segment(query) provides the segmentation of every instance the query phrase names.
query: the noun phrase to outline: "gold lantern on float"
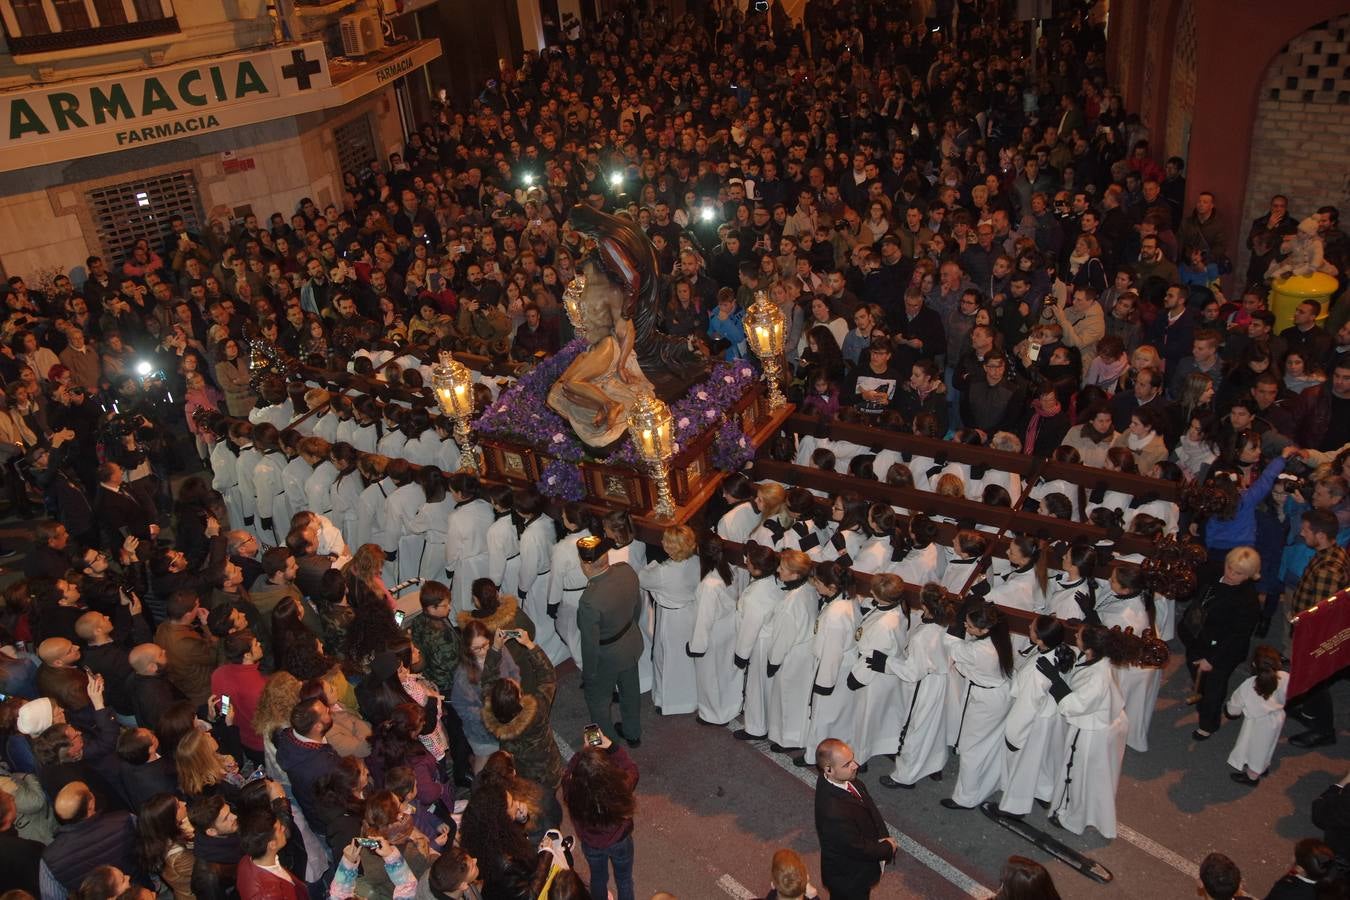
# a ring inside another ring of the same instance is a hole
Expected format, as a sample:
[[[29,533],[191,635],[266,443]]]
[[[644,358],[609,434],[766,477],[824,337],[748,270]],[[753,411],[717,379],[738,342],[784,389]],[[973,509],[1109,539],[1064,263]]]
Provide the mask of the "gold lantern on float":
[[[782,311],[771,301],[767,292],[762,290],[756,292],[755,301],[748,310],[744,320],[744,327],[747,341],[753,353],[760,359],[769,388],[769,404],[771,409],[781,408],[787,402],[779,387],[780,370],[779,359],[783,351],[786,334],[786,322]]]
[[[437,363],[432,368],[432,388],[443,412],[455,422],[454,435],[461,452],[462,466],[471,471],[478,471],[477,451],[472,445],[469,422],[474,413],[474,397],[472,375],[469,369],[447,352],[441,352]]]
[[[673,418],[668,406],[650,392],[642,392],[629,412],[628,430],[638,455],[647,467],[656,488],[657,497],[654,509],[655,517],[663,519],[674,519],[675,507],[669,484],[669,463],[675,452],[674,429]]]
[[[564,289],[562,301],[564,309],[570,321],[577,336],[585,338],[584,322],[581,303],[581,298],[586,286],[586,278],[584,274],[578,272]]]

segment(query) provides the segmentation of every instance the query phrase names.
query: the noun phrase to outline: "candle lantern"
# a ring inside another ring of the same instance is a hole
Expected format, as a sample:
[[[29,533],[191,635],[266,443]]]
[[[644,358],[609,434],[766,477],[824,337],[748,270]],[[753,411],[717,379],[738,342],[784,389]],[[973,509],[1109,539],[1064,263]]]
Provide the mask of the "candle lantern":
[[[780,370],[779,359],[783,351],[786,334],[786,322],[782,311],[771,301],[767,292],[762,290],[756,292],[755,302],[751,305],[744,319],[744,325],[747,341],[752,351],[760,359],[769,388],[769,404],[771,409],[780,408],[787,401],[779,387]]]
[[[658,518],[671,519],[675,517],[675,507],[669,484],[669,463],[675,452],[674,429],[673,417],[667,405],[648,391],[640,394],[629,413],[628,430],[639,457],[647,467],[656,489],[657,495],[654,513]]]
[[[447,352],[442,352],[437,363],[432,368],[432,388],[443,412],[455,422],[454,435],[461,452],[463,466],[472,471],[478,471],[477,449],[473,447],[469,423],[474,413],[474,399],[472,375],[469,369]]]

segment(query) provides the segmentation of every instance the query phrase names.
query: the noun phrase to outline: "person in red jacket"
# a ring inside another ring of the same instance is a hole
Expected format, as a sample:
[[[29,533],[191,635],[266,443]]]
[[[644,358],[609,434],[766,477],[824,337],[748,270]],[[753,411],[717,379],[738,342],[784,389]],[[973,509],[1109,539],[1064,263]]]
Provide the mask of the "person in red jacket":
[[[237,867],[236,885],[241,900],[308,900],[308,892],[304,881],[279,863],[278,854],[287,843],[287,830],[270,808],[254,809],[240,822],[240,847],[244,854]]]

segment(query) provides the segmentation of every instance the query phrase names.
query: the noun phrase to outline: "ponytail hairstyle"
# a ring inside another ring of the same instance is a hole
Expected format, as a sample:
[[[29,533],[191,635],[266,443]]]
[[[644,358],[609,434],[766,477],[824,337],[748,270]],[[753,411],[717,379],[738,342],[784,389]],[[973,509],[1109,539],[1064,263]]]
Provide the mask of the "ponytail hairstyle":
[[[1130,523],[1129,533],[1148,538],[1155,538],[1163,533],[1166,525],[1164,521],[1159,518],[1146,513],[1137,513]]]
[[[1000,668],[1005,678],[1011,678],[1014,672],[1014,656],[1006,618],[995,604],[983,600],[968,605],[966,616],[970,624],[988,632],[988,637],[995,648],[999,659]]]
[[[575,526],[579,530],[586,530],[593,534],[598,534],[600,529],[596,516],[589,508],[579,501],[565,501],[561,507],[560,524],[562,519]]]
[[[930,582],[922,586],[917,599],[917,607],[922,610],[922,618],[925,622],[934,623],[944,627],[950,626],[954,620],[954,609],[947,599],[947,593],[940,583]]]
[[[484,497],[492,506],[496,516],[512,512],[514,508],[514,490],[507,484],[487,485],[483,491]]]
[[[1090,585],[1095,581],[1094,576],[1098,563],[1098,556],[1096,546],[1085,540],[1077,540],[1068,547],[1064,555],[1064,561],[1070,562],[1083,578],[1087,579]]]
[[[1149,583],[1142,568],[1134,565],[1117,564],[1112,569],[1111,580],[1113,584],[1122,588],[1126,596],[1139,596],[1145,607],[1150,628],[1156,627],[1156,607],[1153,588]]]
[[[1084,652],[1090,655],[1094,660],[1105,659],[1116,665],[1124,665],[1130,663],[1136,655],[1129,635],[1119,629],[1109,628],[1099,624],[1082,624],[1079,629],[1078,640]]]
[[[756,485],[755,494],[756,504],[759,508],[760,516],[756,528],[770,520],[774,520],[782,524],[782,519],[787,493],[783,485],[770,481],[766,481]]]
[[[1275,649],[1268,645],[1262,644],[1255,648],[1251,662],[1251,667],[1255,677],[1255,690],[1263,699],[1269,699],[1277,688],[1279,683],[1278,676],[1282,668],[1280,655]]]
[[[851,459],[848,466],[848,474],[852,477],[870,480],[877,480],[874,466],[875,454],[859,454]]]
[[[1046,515],[1064,521],[1072,521],[1074,510],[1073,503],[1067,495],[1059,492],[1053,492],[1043,496],[1040,501],[1041,511]],[[1078,492],[1082,494],[1082,487],[1079,485]]]
[[[385,475],[386,467],[389,461],[387,457],[377,454],[366,453],[358,455],[357,466],[365,487],[375,484],[382,480]]]
[[[1091,511],[1088,516],[1089,524],[1101,528],[1106,531],[1109,537],[1114,537],[1123,532],[1123,513],[1119,508],[1100,506]]]
[[[776,569],[778,558],[776,553],[770,548],[752,541],[744,544],[744,559],[746,567],[752,577],[758,578],[773,574]]]
[[[1047,653],[1053,657],[1053,664],[1060,673],[1067,673],[1073,667],[1076,654],[1073,649],[1065,640],[1067,632],[1063,621],[1052,615],[1038,615],[1031,624],[1029,630],[1030,635],[1045,645]]]
[[[853,586],[853,577],[850,568],[837,561],[825,561],[815,565],[811,574],[815,580],[830,588],[837,588],[836,596],[846,596],[852,593]]]
[[[983,488],[981,500],[983,505],[996,508],[1010,508],[1012,504],[1010,493],[1004,486],[997,484],[988,484]]]
[[[1042,595],[1046,592],[1048,584],[1048,555],[1046,542],[1030,535],[1019,535],[1010,542],[1017,547],[1019,551],[1031,561],[1037,585]]]
[[[778,554],[779,568],[785,566],[799,578],[810,578],[814,567],[812,561],[808,555],[800,550],[784,549]]]
[[[602,520],[603,536],[609,539],[614,547],[621,548],[631,543],[635,538],[635,531],[631,516],[626,510],[613,510],[604,515]]]
[[[983,556],[988,547],[988,541],[985,535],[981,532],[969,529],[963,529],[956,534],[954,541],[954,547],[967,558],[973,558]]]
[[[332,444],[329,449],[329,459],[338,470],[335,484],[339,484],[352,473],[357,471],[357,466],[359,458],[358,453],[350,443],[340,441]]]
[[[733,576],[730,564],[726,558],[724,541],[713,531],[706,531],[699,537],[698,556],[700,564],[700,579],[704,578],[715,571],[727,587],[733,584]]]
[[[882,606],[891,607],[897,605],[905,598],[905,582],[900,576],[888,573],[873,575],[870,587],[871,596]]]
[[[754,494],[754,484],[745,473],[737,472],[725,478],[722,487],[722,491],[733,504],[748,501]]]

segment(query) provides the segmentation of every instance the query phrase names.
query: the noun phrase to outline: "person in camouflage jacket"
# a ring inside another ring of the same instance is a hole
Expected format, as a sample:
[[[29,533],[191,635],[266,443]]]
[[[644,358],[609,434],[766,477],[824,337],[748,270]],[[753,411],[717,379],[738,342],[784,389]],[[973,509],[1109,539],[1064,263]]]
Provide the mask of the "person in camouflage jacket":
[[[422,614],[413,619],[410,626],[411,639],[422,655],[425,664],[421,674],[433,683],[448,698],[453,687],[455,670],[459,661],[461,650],[460,634],[451,619],[452,610],[449,587],[435,581],[427,581],[422,586],[420,598]]]

